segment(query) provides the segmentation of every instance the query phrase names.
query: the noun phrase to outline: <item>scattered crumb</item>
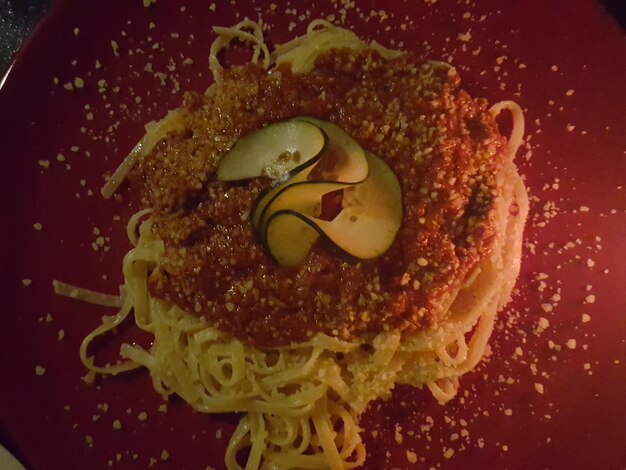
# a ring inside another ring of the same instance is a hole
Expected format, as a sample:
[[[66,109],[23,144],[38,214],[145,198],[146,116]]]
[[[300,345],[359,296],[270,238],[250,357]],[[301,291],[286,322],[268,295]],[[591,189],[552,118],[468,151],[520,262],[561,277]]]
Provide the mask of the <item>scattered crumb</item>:
[[[538,332],[542,332],[547,329],[550,325],[549,321],[546,318],[542,317],[538,320],[537,325],[537,330]],[[548,312],[552,311],[552,307],[551,304],[543,304],[542,306],[544,310],[544,311]],[[549,309],[545,308],[544,305],[550,305]]]

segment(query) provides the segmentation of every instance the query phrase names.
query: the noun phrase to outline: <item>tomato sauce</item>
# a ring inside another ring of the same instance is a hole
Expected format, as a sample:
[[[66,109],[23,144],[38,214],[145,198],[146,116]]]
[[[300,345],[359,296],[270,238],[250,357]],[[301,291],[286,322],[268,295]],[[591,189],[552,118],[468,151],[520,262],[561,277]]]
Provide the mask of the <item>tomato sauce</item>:
[[[247,343],[263,348],[305,341],[320,332],[343,339],[367,339],[384,330],[416,331],[435,327],[446,318],[444,298],[460,286],[491,248],[494,202],[501,192],[500,174],[506,141],[499,133],[483,99],[473,99],[460,88],[460,78],[444,66],[407,55],[389,61],[372,52],[356,53],[333,51],[318,57],[314,71],[294,76],[286,66],[266,71],[254,65],[226,69],[222,86],[214,86],[208,94],[186,93],[183,105],[189,112],[184,132],[167,136],[134,169],[131,180],[140,192],[143,205],[154,208],[154,232],[165,241],[165,253],[149,280],[151,293],[208,319],[217,328]],[[402,190],[404,213],[402,225],[391,248],[377,259],[364,261],[347,255],[321,236],[301,266],[285,269],[272,260],[253,232],[250,216],[255,199],[273,182],[263,177],[237,182],[218,182],[214,176],[220,158],[240,136],[277,121],[304,114],[333,122],[348,132],[363,148],[382,157],[398,177]]]

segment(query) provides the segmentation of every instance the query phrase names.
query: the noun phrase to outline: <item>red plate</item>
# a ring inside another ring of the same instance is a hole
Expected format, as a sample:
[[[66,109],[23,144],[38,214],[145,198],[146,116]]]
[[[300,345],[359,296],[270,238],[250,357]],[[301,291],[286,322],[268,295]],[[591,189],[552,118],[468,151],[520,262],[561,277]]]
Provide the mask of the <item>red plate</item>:
[[[400,386],[389,401],[373,404],[362,420],[368,452],[367,468],[626,469],[626,261],[626,71],[625,36],[616,23],[594,2],[450,2],[358,2],[358,9],[345,2],[316,2],[315,8],[258,2],[191,2],[185,7],[161,0],[148,9],[138,0],[123,3],[59,1],[21,52],[0,93],[3,174],[0,189],[2,208],[0,277],[4,301],[0,331],[0,361],[3,379],[0,397],[0,416],[7,443],[31,469],[102,468],[146,468],[152,461],[159,468],[193,469],[222,468],[225,448],[237,419],[233,416],[206,416],[192,412],[183,402],[173,400],[165,413],[157,411],[161,402],[144,371],[103,380],[96,387],[83,384],[78,349],[81,340],[107,310],[54,296],[51,284],[53,278],[113,293],[121,281],[121,258],[128,248],[123,225],[132,210],[125,190],[121,201],[105,201],[98,197],[104,174],[112,171],[142,134],[143,125],[179,105],[183,90],[204,90],[211,81],[206,59],[214,25],[229,25],[246,16],[265,20],[271,41],[281,42],[303,32],[310,19],[333,14],[364,37],[454,63],[471,93],[496,100],[514,98],[526,109],[528,147],[521,150],[517,160],[529,186],[532,202],[523,267],[514,302],[502,314],[491,343],[493,353],[479,369],[463,379],[459,398],[442,408],[426,392]],[[112,354],[120,342],[102,344]],[[74,83],[74,91],[64,89],[65,83]]]

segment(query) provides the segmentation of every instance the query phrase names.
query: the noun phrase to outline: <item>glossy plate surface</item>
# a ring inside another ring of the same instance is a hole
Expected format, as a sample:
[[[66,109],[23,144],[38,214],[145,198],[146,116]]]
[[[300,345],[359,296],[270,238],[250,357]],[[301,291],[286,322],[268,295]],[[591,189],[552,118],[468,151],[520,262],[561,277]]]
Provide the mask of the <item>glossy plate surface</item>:
[[[32,469],[125,468],[219,469],[237,417],[197,415],[178,399],[169,402],[166,414],[157,410],[162,403],[145,371],[103,380],[93,387],[83,383],[78,348],[83,336],[109,311],[54,296],[50,282],[55,279],[113,293],[121,281],[121,260],[128,247],[123,227],[133,207],[126,189],[115,202],[98,197],[104,174],[112,171],[143,133],[143,124],[178,106],[184,90],[203,91],[211,81],[206,59],[214,25],[230,26],[245,16],[264,19],[272,42],[281,42],[303,32],[310,19],[332,15],[365,37],[455,64],[468,91],[489,100],[516,99],[526,111],[528,144],[516,158],[530,190],[532,202],[522,271],[514,301],[500,317],[491,343],[493,353],[478,370],[464,378],[458,399],[442,408],[425,392],[400,386],[389,401],[373,404],[362,420],[368,452],[367,468],[520,469],[626,468],[626,128],[626,39],[619,27],[595,2],[514,2],[362,1],[341,11],[348,2],[315,2],[315,9],[292,2],[178,2],[161,0],[147,9],[137,0],[122,3],[75,1],[59,1],[20,53],[0,92],[1,161],[0,284],[4,301],[0,318],[0,420],[6,444]],[[123,329],[119,338],[101,345],[112,359],[121,341],[136,339],[133,329]]]

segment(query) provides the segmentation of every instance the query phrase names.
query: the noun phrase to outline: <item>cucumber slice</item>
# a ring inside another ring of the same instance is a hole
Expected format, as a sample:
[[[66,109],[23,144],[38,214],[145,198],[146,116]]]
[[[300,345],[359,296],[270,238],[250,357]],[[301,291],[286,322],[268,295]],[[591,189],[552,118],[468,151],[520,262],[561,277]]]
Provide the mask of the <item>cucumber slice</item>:
[[[319,235],[314,226],[310,223],[306,217],[292,210],[283,210],[274,213],[267,222],[266,227],[266,247],[276,262],[282,266],[289,267],[295,267],[301,265],[306,258],[313,244],[318,239]]]
[[[296,266],[303,262],[316,239],[323,234],[341,249],[357,258],[368,259],[378,257],[391,246],[400,227],[403,215],[400,185],[394,173],[382,159],[363,150],[346,132],[334,124],[311,117],[298,117],[270,125],[243,137],[220,160],[217,173],[218,180],[229,181],[256,177],[264,175],[281,182],[258,198],[252,212],[252,223],[262,242],[277,262],[284,266]],[[320,219],[322,195],[343,189],[342,211],[331,221]]]
[[[343,209],[332,222],[315,218],[310,221],[341,249],[358,258],[369,259],[377,257],[384,253],[392,244],[401,225],[403,214],[401,190],[397,177],[382,159],[367,152],[367,157],[370,169],[370,175],[363,183],[344,189],[342,205]]]
[[[261,225],[261,220],[263,220],[268,206],[274,198],[288,187],[294,184],[297,184],[306,180],[313,169],[314,165],[309,165],[291,178],[283,182],[260,195],[254,205],[252,211],[252,223],[255,230],[259,230]]]
[[[328,139],[319,126],[307,121],[291,119],[266,126],[239,139],[231,149],[223,155],[218,165],[217,174],[217,179],[221,181],[231,181],[247,179],[262,176],[267,176],[276,180],[302,168],[312,159],[319,156],[326,147]]]
[[[369,172],[368,163],[365,153],[359,144],[355,141],[344,131],[334,124],[311,117],[296,117],[294,121],[305,122],[318,126],[328,137],[327,146],[322,150],[319,160],[302,170],[290,179],[280,184],[259,198],[252,211],[252,221],[254,227],[260,235],[262,241],[265,237],[265,229],[264,225],[274,211],[289,208],[285,206],[274,206],[274,201],[278,196],[282,198],[287,188],[295,184],[306,181],[324,181],[334,184],[333,188],[328,190],[326,186],[319,186],[318,191],[323,188],[326,192],[320,192],[317,203],[325,193],[364,181]],[[302,192],[290,196],[289,200],[298,201],[298,196],[305,194]],[[308,197],[314,197],[308,187],[305,191]],[[296,207],[288,207],[301,213],[308,214],[308,212],[302,212]],[[311,203],[302,201],[306,205]]]
[[[260,213],[258,220],[258,226],[262,228],[273,214],[280,211],[291,210],[302,215],[315,217],[320,216],[322,195],[350,186],[351,184],[333,182],[317,181],[299,181],[284,187],[276,194]],[[259,230],[259,234],[262,242],[266,239],[266,230]]]
[[[308,179],[315,180],[334,181],[344,183],[356,183],[366,179],[369,171],[364,151],[361,147],[353,138],[337,125],[311,117],[306,116],[294,118],[294,120],[314,124],[324,131],[328,137],[328,146],[323,153],[322,156],[316,167]]]
[[[349,254],[362,259],[370,259],[380,256],[391,246],[401,225],[403,215],[401,189],[396,176],[383,160],[372,154],[366,153],[369,170],[369,177],[359,184],[345,185],[342,204],[343,209],[331,222],[317,218],[316,210],[323,194],[338,189],[338,183],[303,182],[288,187],[272,201],[270,211],[264,229],[264,243],[273,258],[283,266],[295,266],[304,261],[312,245],[320,234],[325,236],[341,249]]]

